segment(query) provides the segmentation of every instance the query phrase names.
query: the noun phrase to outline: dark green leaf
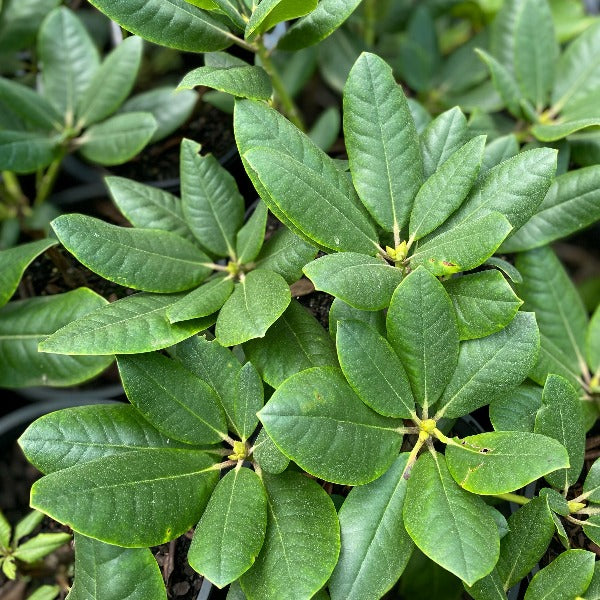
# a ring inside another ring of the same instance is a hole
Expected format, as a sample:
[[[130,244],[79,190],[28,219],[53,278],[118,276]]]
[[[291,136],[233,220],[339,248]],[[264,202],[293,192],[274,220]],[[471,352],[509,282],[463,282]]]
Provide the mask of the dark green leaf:
[[[591,319],[586,335],[586,354],[588,365],[593,375],[600,372],[600,307],[597,307]]]
[[[497,268],[503,272],[512,282],[518,284],[522,283],[523,279],[519,271],[515,267],[515,266],[506,260],[495,257],[491,257],[486,260],[484,264],[492,266]]]
[[[328,315],[330,336],[335,339],[337,332],[337,323],[342,320],[352,320],[361,321],[370,325],[382,335],[386,334],[385,316],[384,311],[366,311],[354,308],[344,302],[340,299],[336,298],[331,305]]]
[[[259,201],[247,222],[239,229],[236,239],[236,252],[237,258],[240,264],[245,264],[255,260],[259,253],[264,242],[265,232],[267,222],[268,210],[264,202]]]
[[[263,407],[264,401],[264,393],[262,381],[258,372],[252,363],[248,362],[242,368],[237,375],[235,392],[234,413],[233,421],[242,441],[246,441],[254,432],[258,424],[257,412]]]
[[[268,473],[274,474],[278,474],[284,471],[287,467],[290,461],[275,445],[264,428],[260,430],[254,445],[253,457],[261,468]]]
[[[483,50],[476,48],[476,52],[489,69],[493,84],[507,109],[511,114],[517,118],[521,118],[522,113],[520,101],[521,99],[521,92],[517,83],[511,71],[499,62],[492,56]]]
[[[495,430],[512,431],[523,431],[534,432],[536,414],[542,403],[542,388],[538,386],[529,383],[525,383],[504,395],[491,402],[489,409],[489,416]]]
[[[495,139],[486,145],[483,159],[479,175],[480,181],[486,175],[489,170],[504,161],[518,154],[520,148],[518,140],[514,134],[508,134]]]
[[[210,315],[219,310],[231,295],[234,289],[234,285],[232,279],[228,276],[220,276],[212,279],[184,296],[174,304],[167,311],[167,317],[171,323],[175,323]]]
[[[470,596],[475,600],[506,600],[507,598],[506,593],[502,585],[500,578],[496,569],[494,569],[490,574],[476,582],[470,587],[465,584],[465,589]]]
[[[0,130],[0,169],[17,173],[29,173],[48,166],[56,156],[58,140],[54,137],[49,137],[48,134],[5,130]]]

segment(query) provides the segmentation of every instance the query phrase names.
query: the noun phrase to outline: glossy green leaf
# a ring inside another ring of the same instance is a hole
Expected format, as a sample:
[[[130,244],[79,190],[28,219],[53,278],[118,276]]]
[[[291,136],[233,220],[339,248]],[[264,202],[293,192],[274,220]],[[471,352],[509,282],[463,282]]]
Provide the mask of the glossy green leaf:
[[[547,379],[543,390],[542,405],[537,414],[535,422],[535,432],[543,434],[557,440],[567,449],[570,463],[570,467],[545,476],[546,480],[552,485],[562,490],[576,482],[582,469],[585,449],[585,433],[582,408],[576,389],[565,379],[558,375],[550,374]]]
[[[522,303],[500,272],[496,270],[488,270],[456,277],[444,282],[444,286],[453,303],[457,318],[460,340],[484,337],[503,329],[514,317]]]
[[[247,38],[255,34],[263,33],[274,27],[277,23],[302,17],[314,10],[317,6],[317,0],[264,0],[254,9],[250,18],[246,25],[244,37]]]
[[[187,290],[199,284],[211,273],[211,268],[204,263],[210,263],[210,259],[192,243],[171,232],[165,231],[119,227],[89,216],[77,214],[59,216],[52,223],[52,228],[63,245],[81,262],[93,271],[104,277],[121,285],[145,291],[163,293]]]
[[[119,600],[126,597],[130,600],[166,600],[167,596],[158,564],[149,549],[128,549],[106,544],[79,534],[75,534],[75,578],[74,583],[68,595],[68,600]]]
[[[243,65],[245,66],[234,66],[223,68],[208,66],[199,67],[188,73],[179,84],[177,89],[192,89],[199,86],[206,86],[235,96],[257,100],[269,100],[272,94],[272,86],[268,73],[260,66]]]
[[[584,550],[567,550],[556,558],[546,567],[537,572],[533,577],[524,596],[524,600],[542,600],[549,598],[556,600],[570,600],[583,594],[590,584],[594,572],[595,554]]]
[[[415,403],[406,371],[390,344],[369,325],[361,321],[343,320],[337,323],[337,349],[341,367],[348,382],[362,401],[375,411],[386,416],[401,418],[409,418],[415,414]]]
[[[431,232],[445,221],[464,201],[477,177],[482,160],[486,136],[477,136],[453,153],[425,182],[418,191],[410,217],[409,232],[411,239],[418,240]]]
[[[217,396],[209,385],[184,368],[180,363],[157,353],[146,353],[137,355],[116,357],[123,386],[129,400],[146,419],[157,429],[167,436],[179,441],[196,445],[216,443],[221,441],[227,433],[226,421]]]
[[[67,125],[72,125],[78,104],[99,66],[100,60],[98,51],[84,25],[74,13],[65,7],[59,7],[52,11],[43,22],[38,35],[38,54],[43,66],[42,73],[43,94],[63,117]]]
[[[403,513],[406,530],[420,550],[441,566],[461,578],[468,586],[491,572],[498,558],[500,546],[499,534],[495,522],[482,499],[461,489],[451,476],[441,455],[426,453],[419,458],[412,470],[407,487]]]
[[[236,253],[238,260],[241,264],[245,264],[255,260],[259,253],[264,242],[265,233],[267,222],[268,210],[264,202],[259,201],[250,217],[247,221],[239,230],[236,237]]]
[[[578,231],[600,219],[600,167],[594,166],[572,171],[557,177],[537,211],[530,219],[503,244],[502,251],[511,252],[528,250],[544,245]]]
[[[511,114],[517,118],[521,118],[522,112],[520,101],[521,99],[521,92],[512,72],[499,62],[491,55],[480,49],[476,49],[477,54],[486,65],[490,72],[493,84],[507,109]]]
[[[264,401],[264,391],[261,378],[256,368],[252,363],[248,362],[242,368],[237,375],[235,392],[236,392],[234,404],[233,419],[237,430],[240,436],[243,441],[247,440],[254,432],[258,424],[257,412],[263,407]]]
[[[542,387],[528,383],[524,383],[506,394],[492,401],[489,408],[489,416],[495,430],[508,431],[521,431],[534,432],[535,420],[536,414],[542,403]]]
[[[300,372],[286,380],[276,391],[258,415],[269,435],[283,452],[309,473],[332,482],[356,485],[371,481],[385,472],[393,460],[401,445],[402,435],[398,430],[401,425],[401,421],[383,417],[366,407],[346,382],[339,370],[331,367],[317,367]]]
[[[203,156],[199,154],[200,144],[186,139],[181,144],[181,192],[183,212],[188,225],[203,247],[220,256],[234,256],[235,236],[243,221],[244,204],[234,179],[211,154]]]
[[[13,554],[15,558],[26,563],[33,563],[41,559],[50,554],[71,540],[71,535],[67,533],[41,533],[20,544]]]
[[[254,338],[263,337],[268,329],[283,313],[291,301],[289,286],[281,276],[273,272],[260,269],[249,272],[236,286],[233,292],[221,309],[216,323],[215,336],[223,346],[231,346],[242,343]]]
[[[106,542],[126,547],[146,547],[162,544],[183,534],[198,521],[210,494],[218,478],[218,471],[212,468],[213,461],[204,452],[175,449],[157,449],[152,451],[136,451],[110,456],[70,467],[47,475],[35,483],[31,491],[31,505],[59,521],[67,524],[75,531]],[[171,508],[167,511],[163,510],[166,502]],[[81,497],[87,498],[85,504],[80,501]]]
[[[241,586],[249,600],[276,600],[284,597],[290,600],[299,600],[313,596],[327,581],[337,561],[340,547],[339,525],[333,503],[324,490],[316,483],[298,473],[287,473],[280,475],[263,477],[267,492],[267,528],[263,547],[253,567],[241,577]]]
[[[171,323],[175,323],[210,315],[219,310],[231,295],[234,289],[234,284],[231,278],[227,276],[222,276],[214,278],[187,294],[170,307],[167,311],[167,317]]]
[[[78,100],[77,116],[79,126],[96,123],[112,114],[121,105],[131,92],[141,63],[142,55],[142,39],[135,36],[127,38],[108,55],[94,74],[88,86]]]
[[[586,334],[586,354],[588,366],[593,374],[600,372],[600,307],[597,307],[590,321]]]
[[[425,269],[416,269],[398,287],[394,293],[387,315],[388,339],[405,368],[408,375],[416,402],[421,405],[431,405],[437,401],[449,380],[458,360],[459,338],[455,315],[451,300],[440,282]]]
[[[447,466],[452,476],[461,487],[474,494],[500,494],[514,491],[547,474],[569,465],[569,457],[563,445],[550,437],[536,433],[509,431],[484,433],[455,440],[457,444],[448,444],[445,455]]]
[[[349,74],[344,90],[344,106],[343,117],[345,140],[353,182],[360,198],[378,224],[387,231],[399,231],[405,224],[409,217],[413,200],[423,180],[419,142],[413,120],[402,89],[396,82],[389,65],[375,54],[363,53],[354,64]]]
[[[182,448],[186,446],[163,435],[142,418],[135,408],[127,404],[117,404],[74,407],[50,413],[39,418],[20,436],[19,443],[28,460],[43,473],[49,473],[114,454],[122,454],[134,451],[175,448]]]
[[[86,315],[75,320],[69,319],[69,323],[39,344],[39,352],[78,355],[134,354],[156,350],[171,346],[207,328],[214,322],[211,318],[197,319],[179,324],[169,324],[166,315],[166,310],[182,296],[180,295],[158,295],[141,293],[121,299],[93,311]]]
[[[405,530],[402,519],[402,512],[407,485],[407,481],[402,475],[408,459],[408,454],[402,453],[384,475],[370,484],[353,488],[345,500],[339,513],[341,533],[341,545],[340,557],[329,583],[332,600],[363,600],[379,598],[393,586],[402,573],[412,553],[413,544]]]
[[[150,113],[138,112],[118,114],[106,120],[87,129],[80,141],[79,151],[86,159],[107,166],[111,166],[121,164],[131,159],[137,154],[149,143],[157,128],[157,122]]]
[[[220,588],[238,578],[252,566],[263,544],[267,522],[267,499],[264,487],[259,477],[250,469],[242,467],[231,471],[218,483],[196,528],[188,556],[189,563],[193,568]]]
[[[335,339],[337,332],[337,323],[342,320],[352,320],[361,321],[368,324],[382,335],[386,335],[385,315],[384,311],[366,311],[354,308],[344,302],[337,297],[331,305],[328,313],[329,329],[330,336]]]
[[[555,529],[553,520],[546,497],[539,497],[532,500],[520,508],[508,518],[509,533],[501,539],[500,556],[496,567],[504,588],[508,589],[527,575],[546,551]]]
[[[0,251],[0,307],[5,305],[17,289],[20,280],[25,270],[34,259],[48,249],[57,244],[56,240],[48,239],[43,239]]]
[[[92,4],[111,19],[129,31],[157,44],[191,52],[210,52],[228,47],[232,42],[230,33],[226,26],[207,12],[192,6],[184,0],[130,0],[125,4],[120,0],[93,0]]]
[[[52,334],[71,321],[85,316],[106,305],[106,300],[87,288],[81,288],[67,293],[51,296],[32,298],[27,300],[11,302],[0,309],[0,386],[12,388],[39,385],[61,386],[74,385],[90,379],[104,370],[112,361],[112,357],[92,357],[88,356],[74,357],[38,353],[38,343],[43,342]]]
[[[45,134],[5,130],[0,130],[0,169],[17,173],[29,173],[48,166],[56,156],[58,140]]]
[[[341,299],[355,308],[366,310],[379,310],[387,307],[394,291],[403,278],[402,270],[397,268],[381,259],[354,252],[343,252],[324,256],[306,265],[303,270],[306,275],[314,284],[317,290],[321,290]]]
[[[273,442],[263,427],[257,436],[254,447],[253,457],[261,468],[268,473],[275,474],[282,473],[287,467],[290,461],[289,458],[282,453]]]
[[[535,363],[539,351],[540,339],[535,314],[519,312],[505,328],[496,333],[486,337],[462,342],[457,366],[441,398],[438,416],[457,417],[465,415],[502,397],[508,392],[522,383]]]
[[[315,318],[296,301],[292,300],[289,306],[281,316],[269,329],[263,338],[256,338],[245,343],[244,350],[251,361],[256,366],[265,382],[274,388],[278,388],[285,379],[301,371],[312,367],[327,366],[337,366],[337,359],[333,342],[327,332]]]

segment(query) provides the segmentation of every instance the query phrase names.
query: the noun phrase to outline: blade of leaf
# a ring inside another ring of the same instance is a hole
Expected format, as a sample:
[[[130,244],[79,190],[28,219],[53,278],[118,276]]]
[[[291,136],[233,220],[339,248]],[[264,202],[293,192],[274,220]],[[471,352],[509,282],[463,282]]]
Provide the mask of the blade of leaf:
[[[234,290],[234,285],[232,279],[225,275],[216,277],[205,283],[187,294],[170,307],[167,311],[166,315],[170,322],[174,323],[207,316],[212,314],[219,310],[231,295]]]

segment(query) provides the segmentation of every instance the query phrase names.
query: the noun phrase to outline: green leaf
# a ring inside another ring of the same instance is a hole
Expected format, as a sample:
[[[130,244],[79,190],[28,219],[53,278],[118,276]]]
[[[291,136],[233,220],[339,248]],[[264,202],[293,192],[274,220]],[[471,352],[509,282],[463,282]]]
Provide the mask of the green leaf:
[[[245,21],[240,11],[244,5],[240,6],[233,0],[194,0],[197,6],[201,6],[203,8],[198,2],[202,3],[205,2],[210,2],[226,15],[237,28],[241,31],[243,31],[245,27]],[[244,3],[248,8],[248,2]],[[210,55],[205,55],[205,59]]]
[[[306,275],[314,284],[317,290],[321,290],[341,299],[352,306],[364,310],[379,310],[387,307],[394,291],[402,279],[402,270],[390,265],[382,259],[353,252],[343,252],[324,256],[306,265],[303,270]]]
[[[523,309],[535,312],[540,332],[541,344],[539,358],[534,370],[530,374],[530,378],[540,385],[544,385],[548,372],[562,375],[575,385],[579,385],[579,377],[584,364],[585,336],[588,318],[580,296],[554,252],[548,246],[517,255],[516,264],[524,279],[523,283],[517,286],[517,293],[524,301]]]
[[[276,600],[280,598],[299,600],[312,597],[326,583],[337,561],[340,547],[339,526],[334,504],[324,490],[316,483],[298,473],[287,473],[280,475],[263,477],[267,492],[267,528],[263,547],[253,567],[243,575],[240,581],[248,600]]]
[[[495,430],[512,431],[521,431],[534,432],[535,420],[536,414],[542,403],[542,388],[528,383],[524,383],[508,393],[492,401],[489,408],[489,416]]]
[[[267,384],[274,388],[278,388],[284,380],[299,372],[312,367],[329,366],[338,366],[334,345],[329,335],[316,319],[301,305],[296,300],[292,300],[289,306],[281,316],[269,329],[264,337],[248,341],[244,346],[244,350]]]
[[[415,198],[412,212],[410,216],[409,233],[411,239],[418,240],[434,230],[446,220],[464,201],[477,177],[481,163],[486,140],[485,136],[478,136],[468,142],[452,154],[425,182],[420,188]]]
[[[260,269],[249,272],[236,286],[233,292],[221,309],[216,323],[215,334],[218,341],[224,346],[231,346],[240,344],[254,338],[263,337],[268,329],[283,313],[289,304],[291,299],[289,287],[283,278],[275,272]]]
[[[246,25],[244,37],[248,38],[254,34],[258,34],[263,33],[273,28],[277,23],[302,17],[313,11],[317,6],[317,0],[263,0],[253,11],[251,16]]]
[[[17,289],[19,283],[26,269],[33,260],[49,248],[57,244],[56,240],[48,239],[43,239],[0,251],[0,307],[5,305]]]
[[[380,598],[394,585],[404,570],[412,553],[413,544],[403,525],[402,514],[407,485],[407,481],[402,475],[408,459],[408,453],[402,453],[384,475],[370,484],[353,488],[345,500],[339,513],[342,543],[339,560],[329,582],[332,600],[364,600],[368,598]]]
[[[162,544],[183,534],[198,521],[210,494],[218,479],[218,471],[212,468],[213,462],[206,454],[198,451],[174,449],[131,451],[121,455],[114,455],[70,467],[47,475],[34,484],[31,491],[31,505],[69,526],[75,531],[102,541],[125,547],[147,547]],[[170,510],[164,511],[165,503],[170,506]]]
[[[23,0],[19,1],[5,0],[3,9],[0,18],[0,52],[8,53],[30,47],[34,42],[40,26],[47,14],[59,4],[59,0]]]
[[[71,535],[67,533],[41,533],[36,536],[20,544],[13,554],[15,558],[26,563],[33,563],[52,553],[63,545],[71,540]]]
[[[550,597],[554,600],[570,600],[575,597],[581,596],[586,590],[591,582],[594,571],[595,554],[584,550],[567,550],[556,558],[546,567],[537,572],[533,577],[524,596],[524,600],[542,600]]]
[[[12,302],[4,306],[0,311],[0,387],[27,387],[35,385],[65,386],[78,384],[93,377],[103,371],[112,361],[112,357],[72,357],[38,353],[38,342],[42,343],[63,326],[75,319],[83,318],[108,304],[103,298],[87,288],[80,288],[73,291],[57,295]]]
[[[181,144],[181,191],[183,211],[187,224],[203,247],[211,252],[220,256],[234,256],[235,236],[243,222],[244,204],[234,179],[219,163],[212,155],[199,155],[200,145],[186,138]]]
[[[427,239],[418,246],[410,258],[411,267],[416,268],[421,265],[434,275],[441,276],[472,269],[480,265],[494,253],[513,228],[508,221],[502,214],[495,212],[487,212],[482,216],[475,216],[450,227],[438,234],[434,232],[435,237]]]
[[[497,570],[495,568],[490,574],[474,583],[471,587],[464,585],[466,592],[475,600],[507,600],[507,596],[499,577]]]
[[[569,468],[564,469],[546,476],[546,480],[552,485],[563,490],[576,482],[583,466],[585,447],[585,433],[582,408],[576,389],[565,379],[558,375],[550,374],[547,379],[543,390],[542,405],[537,414],[535,422],[535,432],[543,434],[557,440],[567,449],[570,463]]]
[[[257,100],[269,100],[273,92],[270,77],[262,67],[247,65],[242,66],[220,67],[205,66],[195,69],[187,74],[179,84],[177,89],[192,89],[199,86],[205,86],[239,97]]]
[[[267,222],[268,210],[264,202],[259,201],[250,217],[247,221],[239,230],[236,237],[236,252],[239,263],[244,264],[251,262],[258,256],[264,242],[266,226]]]
[[[167,317],[171,323],[175,323],[210,315],[219,310],[231,295],[234,289],[234,285],[232,279],[226,275],[216,277],[207,282],[184,296],[174,304],[167,311]]]
[[[38,48],[39,58],[43,66],[42,73],[43,94],[62,116],[67,125],[73,124],[77,107],[82,96],[89,85],[100,64],[99,53],[84,25],[74,13],[65,7],[59,7],[48,14],[39,31],[38,40]]]
[[[500,272],[496,270],[488,270],[456,277],[444,282],[445,289],[453,303],[457,318],[460,339],[464,340],[484,337],[503,329],[514,317],[522,303]]]
[[[401,418],[409,418],[415,414],[415,404],[407,374],[402,364],[390,344],[369,325],[361,321],[343,320],[337,323],[337,349],[341,367],[346,378],[355,392],[365,404],[377,412],[386,416]]]
[[[29,173],[48,166],[54,159],[57,153],[57,144],[58,140],[45,134],[25,132],[21,131],[0,130],[0,169],[17,173]]]
[[[474,50],[488,68],[494,85],[508,111],[517,118],[521,118],[522,112],[520,101],[521,99],[521,91],[513,75],[510,70],[485,51],[481,49]]]
[[[135,549],[120,548],[75,533],[75,579],[67,600],[119,600],[126,597],[130,600],[166,600],[167,596],[159,567],[150,550],[145,548]]]
[[[576,232],[600,219],[600,166],[593,166],[569,172],[557,177],[537,211],[530,219],[503,244],[502,251],[507,252],[517,252],[539,247]]]
[[[515,267],[515,266],[506,260],[495,257],[491,257],[486,260],[484,264],[492,266],[497,268],[503,272],[512,282],[518,284],[522,283],[523,279],[519,271]]]
[[[175,344],[209,327],[213,322],[212,318],[198,319],[178,324],[169,324],[165,313],[171,305],[181,298],[181,295],[159,295],[142,293],[126,297],[91,312],[83,317],[73,320],[39,344],[39,352],[79,355],[134,354],[161,349]]]
[[[520,149],[519,142],[514,134],[508,134],[495,139],[486,145],[483,159],[479,174],[479,179],[482,180],[489,170],[506,160],[518,154]]]
[[[341,26],[359,4],[361,0],[321,0],[316,9],[306,16],[295,22],[279,41],[278,48],[282,50],[297,50],[317,43],[324,39]]]
[[[416,269],[397,288],[392,298],[387,316],[388,339],[405,368],[408,375],[416,402],[421,405],[431,405],[437,401],[448,382],[457,362],[459,349],[459,338],[455,315],[451,300],[440,282],[425,269]]]
[[[44,517],[43,513],[33,510],[20,519],[15,526],[13,542],[17,543],[24,537],[30,535],[42,521]]]
[[[12,529],[10,524],[4,515],[0,511],[0,548],[7,549],[9,548],[11,539],[11,531]]]
[[[179,441],[194,445],[213,444],[221,441],[227,433],[226,421],[217,396],[209,385],[188,371],[178,362],[156,353],[146,353],[137,355],[116,357],[123,386],[129,400],[144,417],[157,429],[167,436]]]
[[[180,200],[166,191],[128,179],[114,176],[105,177],[105,182],[115,203],[127,219],[137,228],[166,230],[176,234],[190,241],[196,241],[184,219],[183,212]]]
[[[507,493],[525,486],[531,482],[558,469],[568,466],[570,458],[562,444],[549,437],[537,433],[506,431],[485,433],[466,437],[462,439],[454,438],[457,444],[449,444],[446,448],[446,462],[451,475],[460,486],[470,492],[483,495]]]
[[[482,499],[461,489],[451,476],[441,455],[426,453],[419,458],[412,470],[407,487],[403,513],[405,527],[410,536],[423,553],[447,570],[461,578],[468,586],[491,572],[498,558],[500,543],[497,525]]]
[[[171,232],[165,231],[119,227],[89,216],[79,214],[61,215],[52,222],[52,228],[63,245],[83,264],[103,277],[124,286],[151,292],[165,293],[187,290],[199,284],[211,273],[211,269],[203,263],[209,263],[210,259],[193,244]]]
[[[261,479],[250,469],[242,467],[229,471],[217,485],[195,531],[188,555],[189,563],[194,569],[220,588],[234,581],[252,566],[263,544],[267,522],[267,498]]]
[[[568,516],[570,512],[567,499],[559,492],[552,488],[542,488],[539,492],[539,496],[545,496],[548,500],[548,504],[551,510],[555,513],[562,516]]]
[[[600,460],[597,459],[592,465],[585,479],[583,490],[590,503],[600,503]]]
[[[338,369],[327,367],[315,367],[301,372],[287,379],[275,392],[269,401],[259,413],[259,417],[270,437],[283,452],[309,473],[332,482],[355,485],[372,481],[386,471],[399,449],[402,441],[402,434],[398,431],[401,421],[383,417],[367,408],[351,389]]]
[[[366,311],[354,308],[339,299],[335,299],[331,305],[328,316],[330,336],[335,339],[337,332],[337,323],[342,320],[352,320],[361,321],[368,324],[374,329],[383,335],[386,333],[385,318],[384,311]]]
[[[74,407],[50,413],[36,420],[20,437],[19,443],[28,460],[43,473],[58,471],[72,466],[115,454],[122,454],[134,451],[176,448],[181,448],[185,446],[163,435],[146,421],[132,405],[119,403],[117,404]]]
[[[33,593],[28,596],[28,600],[55,600],[59,595],[61,590],[60,586],[56,585],[42,585],[36,589]],[[69,596],[72,600],[73,600],[73,596]]]
[[[538,497],[530,501],[511,515],[508,520],[509,533],[501,539],[500,555],[496,568],[503,584],[504,589],[508,589],[525,577],[544,554],[554,533],[555,528],[547,499],[543,497]]]
[[[344,105],[343,118],[345,139],[353,182],[360,198],[378,224],[387,231],[399,231],[408,220],[413,200],[423,180],[419,143],[415,126],[402,89],[396,82],[388,64],[376,55],[363,52],[350,71],[344,90]]]
[[[596,308],[590,322],[586,334],[586,355],[588,364],[592,374],[600,373],[600,306]]]
[[[512,389],[516,387],[524,380],[535,363],[539,351],[540,339],[534,313],[518,312],[511,322],[501,331],[486,337],[462,342],[457,366],[449,381],[440,401],[439,418],[443,415],[449,418],[463,416],[502,397]]]
[[[341,121],[340,113],[337,107],[331,105],[321,113],[310,129],[308,134],[312,141],[320,148],[327,152],[334,145],[339,136]]]
[[[236,392],[234,404],[234,423],[242,441],[247,440],[254,432],[258,424],[257,412],[263,407],[264,401],[264,391],[261,378],[256,368],[252,363],[248,362],[242,368],[239,372],[236,381]]]
[[[191,52],[210,52],[228,47],[232,42],[228,28],[207,12],[192,6],[184,0],[130,0],[125,4],[120,0],[93,0],[92,4],[111,19],[129,31],[157,44]]]
[[[254,447],[253,457],[261,468],[268,473],[275,474],[282,473],[287,467],[290,461],[275,445],[263,427],[257,436]]]
[[[584,596],[585,600],[600,600],[600,562],[596,562],[594,566],[594,574],[591,582]]]
[[[584,533],[593,543],[597,545],[600,540],[600,517],[598,514],[589,516],[582,527]]]
[[[600,117],[586,118],[569,120],[548,124],[537,124],[532,127],[531,132],[537,139],[543,142],[553,142],[564,138],[584,129],[600,125]]]

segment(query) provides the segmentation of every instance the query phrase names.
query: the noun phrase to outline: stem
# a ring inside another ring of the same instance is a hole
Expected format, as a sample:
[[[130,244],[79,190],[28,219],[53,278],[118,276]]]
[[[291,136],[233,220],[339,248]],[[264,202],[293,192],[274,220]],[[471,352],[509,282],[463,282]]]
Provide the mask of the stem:
[[[65,153],[64,149],[52,162],[43,176],[37,189],[37,193],[34,202],[34,207],[40,206],[49,196],[53,188],[61,166]]]
[[[507,501],[516,503],[522,505],[524,505],[531,501],[530,499],[524,496],[519,495],[514,493],[505,493],[501,494],[493,494],[493,496]]]
[[[364,35],[364,40],[367,46],[372,47],[375,42],[375,29],[376,15],[375,4],[376,0],[366,0],[364,4],[364,16],[365,20]]]
[[[222,469],[237,465],[238,460],[229,460],[221,463],[216,464],[211,467],[210,466],[210,470],[222,470]]]
[[[2,177],[5,189],[12,204],[19,207],[23,208],[28,205],[27,199],[23,192],[17,177],[12,171],[2,171]]]
[[[419,452],[422,447],[425,443],[428,438],[429,437],[427,433],[422,431],[419,435],[419,437],[415,445],[411,451],[408,458],[406,465],[402,473],[402,477],[407,480],[408,480],[411,471],[413,466],[416,461]]]
[[[286,89],[282,79],[274,66],[269,53],[264,44],[262,37],[259,37],[256,42],[257,52],[263,67],[271,79],[273,87],[284,112],[291,122],[302,131],[306,131],[306,128],[296,105]]]

